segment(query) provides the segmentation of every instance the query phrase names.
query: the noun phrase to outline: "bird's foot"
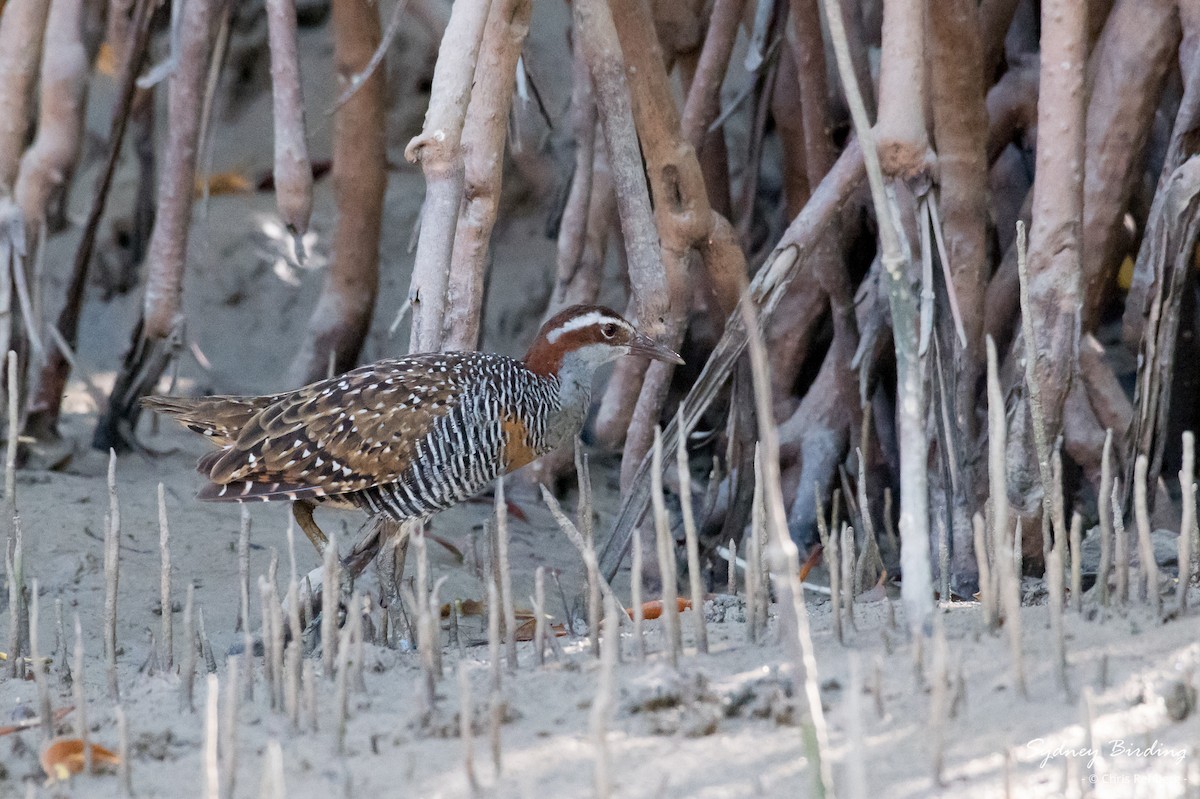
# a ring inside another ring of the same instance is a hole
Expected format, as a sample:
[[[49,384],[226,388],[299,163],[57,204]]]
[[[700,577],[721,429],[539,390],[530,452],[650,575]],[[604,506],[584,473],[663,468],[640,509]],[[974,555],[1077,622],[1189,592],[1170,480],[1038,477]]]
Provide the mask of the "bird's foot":
[[[328,538],[316,523],[313,517],[314,503],[308,500],[297,500],[292,503],[292,512],[296,521],[313,545],[319,555],[323,557],[328,544]]]

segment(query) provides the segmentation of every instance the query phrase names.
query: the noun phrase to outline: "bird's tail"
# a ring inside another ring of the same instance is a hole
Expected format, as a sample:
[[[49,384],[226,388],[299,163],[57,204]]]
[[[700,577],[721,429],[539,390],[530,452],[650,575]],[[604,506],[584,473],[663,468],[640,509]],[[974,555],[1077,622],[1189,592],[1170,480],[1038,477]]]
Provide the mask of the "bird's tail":
[[[252,418],[276,400],[275,396],[246,397],[242,396],[211,396],[195,398],[163,396],[145,396],[141,401],[143,407],[171,417],[193,431],[209,438],[216,444],[223,447],[233,443],[241,430]]]

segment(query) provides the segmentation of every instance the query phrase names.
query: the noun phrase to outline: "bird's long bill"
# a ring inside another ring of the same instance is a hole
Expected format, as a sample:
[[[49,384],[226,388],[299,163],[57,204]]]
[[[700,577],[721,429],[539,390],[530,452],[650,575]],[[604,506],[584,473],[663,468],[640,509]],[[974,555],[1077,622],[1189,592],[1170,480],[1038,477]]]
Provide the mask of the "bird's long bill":
[[[681,356],[669,348],[658,343],[643,334],[638,334],[630,344],[630,353],[636,355],[667,362],[682,365],[684,361]]]

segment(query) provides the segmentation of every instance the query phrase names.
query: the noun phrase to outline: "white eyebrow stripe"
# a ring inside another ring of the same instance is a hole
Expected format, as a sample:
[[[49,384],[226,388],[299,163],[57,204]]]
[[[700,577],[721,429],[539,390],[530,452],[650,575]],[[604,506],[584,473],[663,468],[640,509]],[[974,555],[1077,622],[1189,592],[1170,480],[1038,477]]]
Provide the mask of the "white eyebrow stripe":
[[[630,326],[622,320],[611,315],[600,311],[592,311],[583,315],[571,319],[548,333],[547,338],[548,342],[553,344],[564,334],[603,322],[617,324],[626,329],[631,330]]]

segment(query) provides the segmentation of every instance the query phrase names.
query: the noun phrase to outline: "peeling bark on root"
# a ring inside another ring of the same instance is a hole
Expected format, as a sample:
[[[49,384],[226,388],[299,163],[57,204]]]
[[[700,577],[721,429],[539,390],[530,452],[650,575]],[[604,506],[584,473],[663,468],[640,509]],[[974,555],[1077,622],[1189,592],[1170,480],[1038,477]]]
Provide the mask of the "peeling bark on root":
[[[932,161],[924,116],[925,106],[925,37],[926,9],[923,0],[885,0],[884,7],[883,39],[880,65],[879,114],[875,132],[881,168],[886,176],[905,179],[915,177],[927,171]]]
[[[460,140],[471,94],[477,59],[491,0],[464,0],[454,4],[440,47],[431,88],[430,102],[422,132],[411,140],[404,151],[409,162],[420,163],[426,182],[426,193],[409,294],[412,305],[410,352],[426,352],[440,349],[448,279],[457,220],[463,194],[464,176]]]
[[[499,207],[508,124],[519,59],[529,27],[532,0],[494,0],[481,44],[471,102],[468,106],[462,140],[465,180],[463,201],[456,228],[443,324],[443,348],[447,350],[473,350],[478,347],[483,307],[483,292],[490,240]]]
[[[1192,59],[1185,81],[1185,89],[1174,123],[1168,148],[1146,224],[1146,232],[1138,252],[1131,283],[1126,299],[1122,335],[1128,347],[1138,347],[1142,340],[1154,297],[1161,291],[1161,283],[1166,273],[1164,260],[1167,256],[1161,245],[1164,234],[1164,225],[1168,224],[1165,189],[1176,171],[1190,154],[1195,142],[1200,136],[1200,59]],[[1200,10],[1200,1],[1196,5]]]
[[[941,413],[952,417],[956,434],[939,436],[951,481],[943,481],[949,493],[952,556],[950,581],[956,589],[973,589],[977,578],[972,520],[985,498],[984,462],[973,443],[980,435],[976,393],[984,371],[984,338],[985,296],[989,272],[986,134],[988,127],[983,69],[980,57],[979,25],[974,0],[949,0],[930,16],[933,125],[938,155],[938,179],[940,190],[930,210],[939,210],[948,263],[942,263],[943,276],[948,272],[949,280],[940,281],[950,303],[942,303],[939,322],[941,373],[947,394],[941,394]],[[966,341],[961,342],[950,322],[955,302]],[[938,419],[938,428],[941,432],[944,420]]]
[[[1042,9],[1043,21],[1037,158],[1028,259],[1030,318],[1024,323],[1036,334],[1036,341],[1026,343],[1026,351],[1037,352],[1033,365],[1035,401],[1040,400],[1045,442],[1054,442],[1062,428],[1062,410],[1074,376],[1078,346],[1082,217],[1083,213],[1084,123],[1084,69],[1086,53],[1085,10],[1072,0],[1047,0]],[[1048,480],[1044,453],[1038,452],[1043,481]]]
[[[1152,474],[1160,474],[1169,426],[1169,413],[1173,395],[1172,386],[1175,373],[1175,354],[1179,339],[1181,308],[1185,295],[1194,285],[1194,253],[1200,234],[1200,158],[1192,157],[1177,168],[1163,189],[1161,230],[1154,240],[1147,239],[1144,246],[1161,277],[1151,300],[1138,358],[1136,405],[1131,432],[1131,458],[1149,456]],[[1127,468],[1125,485],[1129,485],[1129,473]]]

